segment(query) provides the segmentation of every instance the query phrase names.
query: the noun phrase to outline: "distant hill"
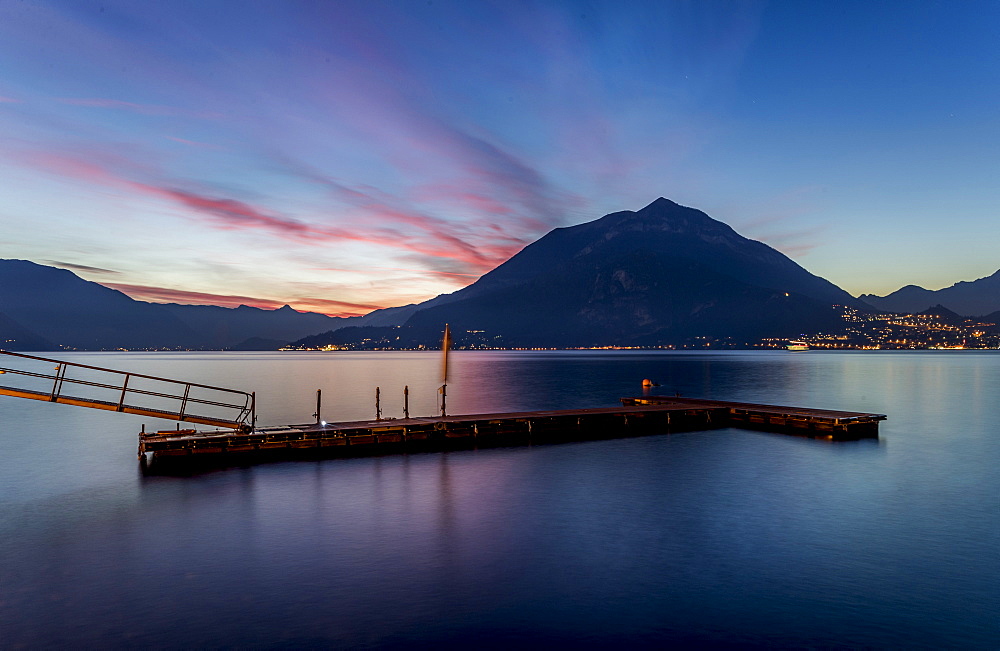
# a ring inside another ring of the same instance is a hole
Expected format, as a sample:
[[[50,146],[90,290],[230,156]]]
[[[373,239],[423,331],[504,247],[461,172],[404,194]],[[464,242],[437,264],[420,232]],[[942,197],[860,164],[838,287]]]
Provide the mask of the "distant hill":
[[[299,312],[287,305],[274,311],[242,305],[235,308],[199,305],[163,304],[161,305],[166,311],[197,333],[202,347],[218,349],[245,346],[248,340],[254,339],[255,350],[268,349],[273,350],[288,342],[322,330],[343,327],[357,319],[333,317],[315,313]],[[269,342],[279,342],[275,345],[265,349],[259,346],[270,346]]]
[[[158,305],[135,301],[123,293],[80,278],[68,271],[21,260],[0,260],[0,311],[24,327],[58,346],[85,349],[135,348],[149,346],[189,346],[198,336],[185,324]]]
[[[613,213],[585,224],[554,230],[466,288],[405,309],[406,321],[382,325],[404,325],[416,341],[434,342],[446,322],[451,324],[455,340],[511,346],[663,345],[706,336],[747,340],[766,336],[789,337],[803,332],[835,329],[842,325],[832,304],[865,306],[832,283],[814,275],[771,247],[739,235],[732,228],[700,211],[660,198],[641,210]]]
[[[50,341],[32,332],[4,314],[0,313],[0,349],[15,351],[48,351],[55,350],[56,346]]]
[[[367,348],[407,348],[416,347],[421,341],[416,338],[411,328],[398,326],[350,326],[306,337],[294,342],[293,346],[307,348],[318,348],[326,346],[363,345]],[[437,337],[436,333],[432,333],[432,338]]]
[[[938,317],[940,321],[954,325],[965,321],[966,318],[949,309],[939,304],[933,306],[919,313],[925,315]]]
[[[265,340],[289,342],[319,331],[344,326],[352,320],[311,313],[300,313],[287,306],[277,310],[266,310],[245,306],[234,308],[207,306],[147,303],[135,300],[123,293],[80,278],[69,271],[22,260],[0,260],[0,312],[5,316],[0,321],[0,335],[15,342],[0,343],[0,348],[24,350],[50,350],[60,348],[72,348],[81,350],[162,348],[223,349],[243,344],[252,346],[271,345]]]
[[[1000,311],[999,311],[986,315],[981,318],[986,322],[991,322],[995,324],[1000,324]]]
[[[1000,270],[990,276],[973,281],[963,281],[939,290],[929,290],[913,285],[908,285],[885,296],[869,294],[860,295],[859,299],[878,309],[891,312],[917,313],[935,305],[941,305],[961,315],[968,316],[980,316],[1000,311]]]

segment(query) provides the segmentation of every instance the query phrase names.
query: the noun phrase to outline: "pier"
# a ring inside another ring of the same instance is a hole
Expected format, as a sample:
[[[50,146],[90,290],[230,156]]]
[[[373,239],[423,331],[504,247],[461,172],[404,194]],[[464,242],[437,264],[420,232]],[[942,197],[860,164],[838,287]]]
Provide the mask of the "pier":
[[[170,430],[140,434],[139,457],[149,454],[155,459],[178,460],[236,455],[262,456],[274,453],[318,453],[324,456],[364,456],[416,451],[506,446],[566,442],[708,430],[732,427],[785,433],[827,440],[853,440],[878,437],[878,423],[886,417],[878,414],[810,409],[674,397],[647,396],[622,399],[620,407],[408,418],[258,428],[251,432],[223,431]]]
[[[139,432],[138,456],[143,463],[153,460],[188,462],[198,459],[222,461],[252,458],[260,461],[289,455],[362,456],[436,450],[556,443],[731,428],[754,429],[835,441],[877,437],[882,414],[826,410],[668,396],[621,397],[621,406],[526,412],[446,415],[446,382],[441,388],[441,416],[409,417],[408,389],[404,389],[404,419],[382,418],[376,389],[375,420],[327,423],[319,419],[321,391],[317,391],[316,423],[256,428],[256,395],[243,391],[9,352],[0,350],[1,395],[106,410],[177,421],[176,429]],[[181,423],[216,427],[212,430],[181,429]],[[443,376],[447,380],[447,356]]]
[[[819,438],[840,439],[852,439],[877,437],[879,422],[887,418],[884,414],[819,409],[700,399],[675,396],[646,396],[635,398],[623,398],[622,403],[626,405],[655,405],[676,409],[690,409],[723,410],[721,417],[728,423],[723,426],[797,434]]]
[[[0,385],[0,395],[117,412],[250,432],[255,421],[255,394],[226,388],[195,383],[0,350],[0,360],[13,365],[0,365],[0,373],[7,381]]]

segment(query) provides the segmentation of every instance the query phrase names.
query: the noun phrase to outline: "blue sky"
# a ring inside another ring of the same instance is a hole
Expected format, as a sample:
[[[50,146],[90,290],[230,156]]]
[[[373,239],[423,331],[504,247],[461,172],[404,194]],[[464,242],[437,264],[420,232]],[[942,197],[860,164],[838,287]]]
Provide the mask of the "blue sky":
[[[2,2],[0,6],[0,256],[59,265],[145,300],[298,308],[343,315],[412,302],[461,288],[555,226],[577,224],[616,210],[641,208],[660,195],[703,210],[749,237],[766,242],[852,293],[886,293],[911,282],[933,289],[991,274],[1000,267],[1000,2],[471,2],[416,1],[258,2]]]

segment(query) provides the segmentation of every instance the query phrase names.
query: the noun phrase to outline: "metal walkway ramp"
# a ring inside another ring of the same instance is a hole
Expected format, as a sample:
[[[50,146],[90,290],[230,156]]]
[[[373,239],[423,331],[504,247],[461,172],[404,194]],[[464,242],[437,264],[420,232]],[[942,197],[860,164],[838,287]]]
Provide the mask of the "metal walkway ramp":
[[[0,350],[0,395],[106,410],[244,431],[252,431],[255,418],[255,394],[237,390],[115,370]]]

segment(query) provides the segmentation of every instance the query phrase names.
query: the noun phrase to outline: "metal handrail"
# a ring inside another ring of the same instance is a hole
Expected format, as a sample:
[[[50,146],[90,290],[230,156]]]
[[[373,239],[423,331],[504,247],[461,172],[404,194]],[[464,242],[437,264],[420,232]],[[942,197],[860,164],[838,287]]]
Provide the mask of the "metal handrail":
[[[126,380],[122,386],[62,377],[60,381],[87,386],[111,389],[122,389],[123,393],[133,393],[180,400],[181,396],[139,389],[127,389],[127,380],[132,377],[141,377],[137,374],[109,370],[109,372],[122,373],[126,374]],[[18,375],[48,379],[54,379],[58,376],[36,373],[15,369],[0,367],[0,373],[9,373]],[[236,409],[242,409],[244,405],[226,403],[196,398],[188,398],[189,402]],[[217,390],[234,391],[225,389],[200,385],[150,376],[140,376],[152,379],[191,386],[198,386]],[[63,364],[69,365],[73,364],[64,362]],[[61,395],[60,391],[55,395]]]
[[[163,412],[165,417],[183,421],[189,404],[195,404],[212,406],[235,410],[239,410],[239,414],[232,422],[252,429],[255,423],[255,395],[243,391],[210,385],[188,382],[144,374],[124,371],[0,350],[0,355],[56,364],[56,374],[50,374],[10,368],[0,368],[0,372],[54,381],[49,398],[53,403],[63,396],[62,389],[64,383],[121,391],[116,411],[123,411],[126,406],[125,399],[128,394],[145,395],[181,401],[180,409],[175,417],[169,412]],[[121,384],[110,384],[66,377],[66,372],[68,367],[72,367],[125,376]],[[131,378],[140,378],[184,386],[183,394],[179,395],[128,387]],[[229,403],[189,396],[192,388],[197,388],[233,394],[243,397],[242,403]]]

